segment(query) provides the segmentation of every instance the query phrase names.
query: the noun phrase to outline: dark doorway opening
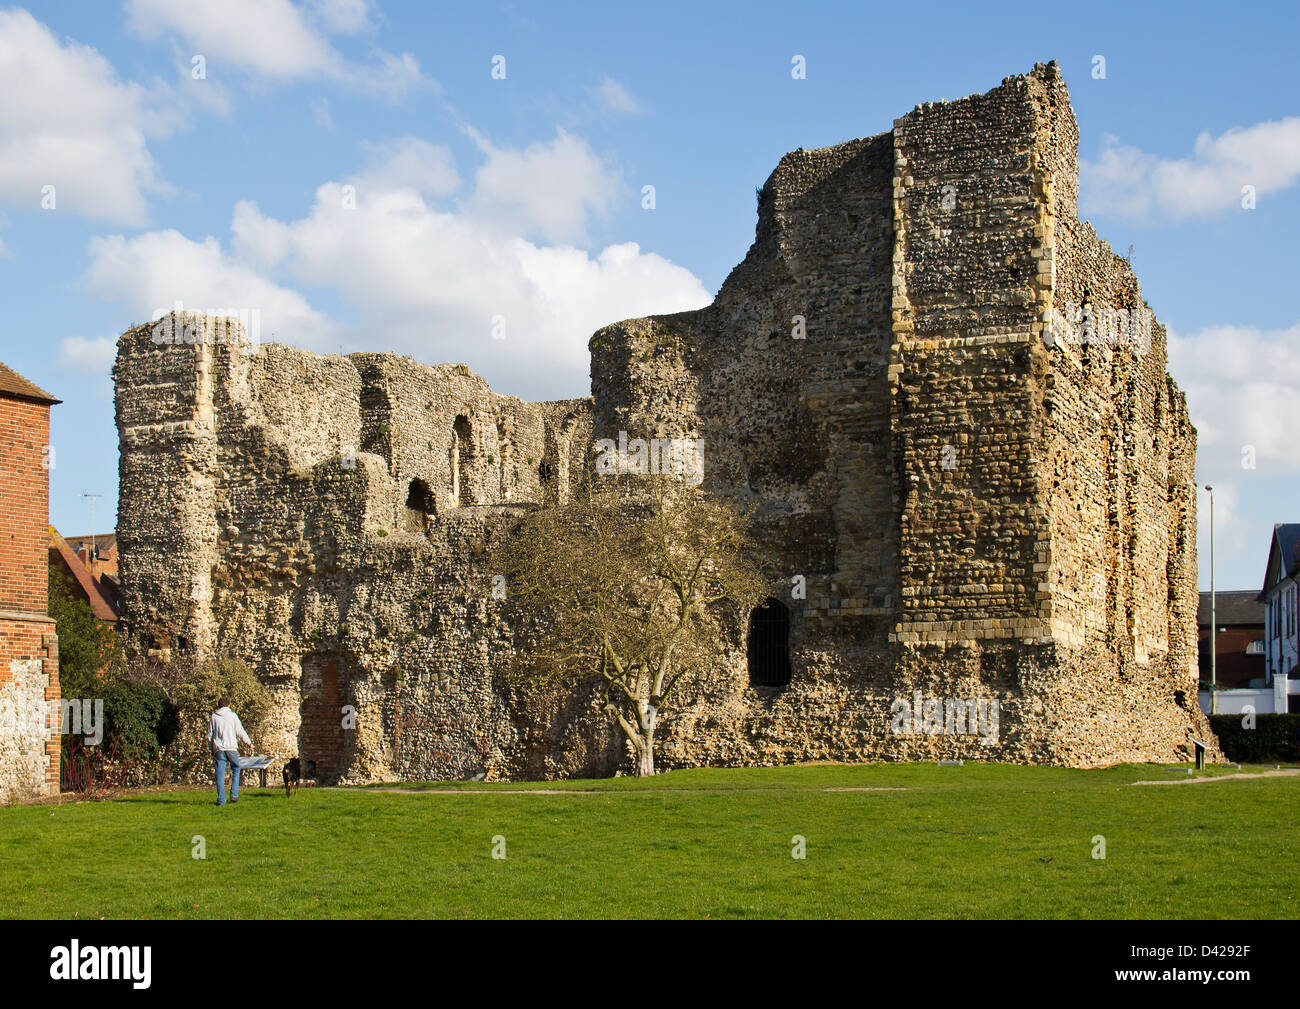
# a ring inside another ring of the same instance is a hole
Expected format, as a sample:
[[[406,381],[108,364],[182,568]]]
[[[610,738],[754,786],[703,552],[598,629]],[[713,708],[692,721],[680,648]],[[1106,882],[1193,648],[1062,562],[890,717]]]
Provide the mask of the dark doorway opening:
[[[406,508],[428,514],[432,514],[435,510],[434,498],[429,486],[424,480],[417,478],[410,482],[406,504]]]
[[[451,455],[453,494],[459,505],[471,505],[473,501],[470,485],[472,449],[472,430],[468,418],[464,415],[457,415],[453,425],[453,446]]]
[[[751,686],[762,687],[783,687],[789,684],[791,674],[788,645],[789,641],[790,616],[787,607],[777,600],[770,598],[751,612],[747,647],[749,680]]]

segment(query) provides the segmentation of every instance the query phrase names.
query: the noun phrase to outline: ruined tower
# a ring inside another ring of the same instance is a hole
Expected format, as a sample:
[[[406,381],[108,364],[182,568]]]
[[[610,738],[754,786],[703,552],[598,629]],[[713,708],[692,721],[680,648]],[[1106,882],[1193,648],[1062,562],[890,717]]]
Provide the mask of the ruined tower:
[[[696,677],[659,737],[663,766],[953,757],[1083,765],[1181,757],[1189,734],[1209,734],[1196,702],[1194,434],[1183,397],[1166,373],[1165,339],[1128,264],[1077,217],[1077,128],[1057,66],[1048,63],[981,96],[919,106],[881,135],[784,157],[760,192],[755,243],[707,309],[612,324],[592,336],[592,399],[532,405],[493,393],[463,366],[430,367],[388,354],[333,356],[209,339],[159,345],[145,326],[121,338],[116,375],[122,458],[120,539],[126,615],[138,648],[236,654],[251,662],[277,693],[277,736],[287,752],[324,753],[339,778],[608,774],[626,757],[592,696],[528,697],[498,676],[511,641],[484,592],[481,543],[493,523],[577,478],[595,438],[703,438],[706,489],[756,505],[766,569],[786,587],[757,614],[749,648],[732,648]],[[900,710],[946,699],[999,706],[993,733],[953,732],[900,717]],[[333,721],[343,704],[358,710],[358,730],[341,735]]]
[[[997,750],[1003,758],[1084,764],[1180,755],[1190,728],[1205,731],[1195,693],[1195,436],[1182,395],[1166,373],[1165,330],[1152,320],[1131,267],[1077,217],[1077,128],[1060,71],[1048,63],[981,96],[919,106],[880,136],[784,157],[761,191],[756,241],[711,305],[702,311],[619,323],[592,339],[596,428],[703,436],[711,451],[706,486],[759,503],[772,570],[807,584],[807,600],[788,599],[794,667],[819,664],[831,693],[779,725],[833,738],[851,724],[881,722],[880,701],[923,694],[1000,697],[1003,723]],[[950,739],[923,734],[880,741],[893,754],[957,752]],[[799,701],[788,691],[775,706]]]

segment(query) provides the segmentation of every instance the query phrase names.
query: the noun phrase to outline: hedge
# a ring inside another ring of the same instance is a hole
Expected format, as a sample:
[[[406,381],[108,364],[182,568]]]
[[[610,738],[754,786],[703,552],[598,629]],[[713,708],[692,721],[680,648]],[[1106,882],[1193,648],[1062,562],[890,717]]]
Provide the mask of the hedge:
[[[1247,728],[1242,722],[1249,724],[1247,715],[1238,714],[1222,714],[1209,716],[1210,723],[1219,740],[1221,748],[1229,760],[1240,763],[1289,762],[1300,760],[1300,713],[1272,714],[1254,714],[1254,728]]]

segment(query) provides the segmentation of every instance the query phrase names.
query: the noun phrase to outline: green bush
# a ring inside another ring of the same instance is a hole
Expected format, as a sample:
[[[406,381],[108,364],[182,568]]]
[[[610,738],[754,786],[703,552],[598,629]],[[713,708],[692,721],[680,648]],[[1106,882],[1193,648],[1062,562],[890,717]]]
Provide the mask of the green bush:
[[[1229,760],[1240,763],[1279,762],[1300,760],[1300,714],[1268,714],[1254,715],[1254,729],[1243,726],[1248,717],[1241,714],[1223,714],[1209,716],[1210,723],[1219,740],[1221,748]]]
[[[162,748],[173,742],[179,729],[178,711],[161,689],[149,683],[124,681],[112,684],[104,690],[104,745],[120,759],[146,762],[156,760]]]
[[[226,658],[195,667],[192,674],[173,686],[169,695],[179,711],[181,729],[169,750],[169,762],[177,773],[188,778],[201,778],[211,773],[212,759],[207,740],[209,720],[221,696],[225,695],[250,737],[257,741],[271,705],[270,694],[246,664],[238,660]]]

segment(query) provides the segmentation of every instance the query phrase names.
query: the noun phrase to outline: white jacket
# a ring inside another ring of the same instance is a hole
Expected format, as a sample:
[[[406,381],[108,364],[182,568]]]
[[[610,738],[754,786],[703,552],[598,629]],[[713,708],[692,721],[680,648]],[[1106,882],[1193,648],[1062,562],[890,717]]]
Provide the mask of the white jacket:
[[[227,706],[219,709],[211,716],[208,737],[210,748],[214,751],[237,751],[238,747],[237,739],[241,739],[251,747],[252,743],[245,731],[237,715]]]

